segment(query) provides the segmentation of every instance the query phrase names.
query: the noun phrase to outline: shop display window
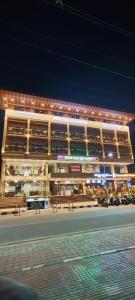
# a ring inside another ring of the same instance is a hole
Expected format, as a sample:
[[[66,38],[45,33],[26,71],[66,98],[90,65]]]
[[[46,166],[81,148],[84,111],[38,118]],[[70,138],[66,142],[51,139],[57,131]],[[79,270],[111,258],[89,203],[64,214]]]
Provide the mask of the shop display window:
[[[6,164],[5,173],[6,176],[44,176],[45,174],[45,168],[44,166],[40,164],[36,165],[17,165],[10,163],[12,164]]]

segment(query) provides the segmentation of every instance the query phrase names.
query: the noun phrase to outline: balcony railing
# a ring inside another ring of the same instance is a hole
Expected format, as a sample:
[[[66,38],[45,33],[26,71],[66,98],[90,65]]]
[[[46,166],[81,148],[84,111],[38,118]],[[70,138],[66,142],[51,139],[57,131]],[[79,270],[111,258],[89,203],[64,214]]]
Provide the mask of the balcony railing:
[[[116,143],[116,139],[112,137],[107,136],[103,136],[103,142],[106,143]]]
[[[5,151],[8,152],[25,152],[26,150],[26,146],[22,144],[18,143],[20,144],[14,144],[6,145],[5,147]]]
[[[25,133],[25,127],[19,126],[13,126],[11,127],[12,126],[8,127],[7,132],[8,134],[17,135],[24,135]]]
[[[53,146],[51,150],[52,154],[58,154],[56,155],[61,154],[67,154],[68,152],[68,148],[66,148],[58,146],[58,148],[56,145],[54,148]]]
[[[120,152],[120,158],[131,158],[132,157],[131,153],[127,152]]]
[[[85,134],[84,134],[77,132],[70,132],[69,136],[70,136],[71,139],[77,139],[75,140],[85,139]]]
[[[129,144],[129,143],[128,139],[122,138],[118,138],[118,143],[123,144]]]
[[[51,133],[51,137],[58,138],[66,138],[67,136],[67,132],[58,130],[53,131]]]
[[[44,146],[35,145],[31,145],[29,149],[30,152],[33,153],[38,153],[41,154],[39,153],[46,154],[48,153],[48,148]]]
[[[74,156],[79,155],[86,156],[86,150],[82,149],[79,148],[79,149],[70,148],[72,149],[70,151],[71,155],[76,155]]]
[[[30,132],[32,136],[45,137],[49,136],[48,135],[48,131],[47,130],[37,129],[30,129]]]
[[[102,158],[100,157],[104,157],[103,156],[102,150],[92,149],[93,150],[88,150],[89,157],[90,156],[96,156]]]
[[[118,158],[118,155],[116,151],[106,150],[105,151],[105,156],[106,158],[111,159]]]
[[[93,136],[95,135],[87,135],[87,139],[88,138],[90,142],[101,142],[101,137],[99,136],[95,136],[97,135]]]

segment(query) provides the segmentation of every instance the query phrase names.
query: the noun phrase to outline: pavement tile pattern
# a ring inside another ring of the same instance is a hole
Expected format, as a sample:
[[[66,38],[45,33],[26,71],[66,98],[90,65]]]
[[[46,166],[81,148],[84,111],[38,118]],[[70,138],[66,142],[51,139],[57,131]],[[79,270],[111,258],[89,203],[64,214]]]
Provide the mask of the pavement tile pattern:
[[[40,294],[41,299],[58,300],[72,299],[76,300],[89,299],[97,300],[95,299],[135,299],[135,226],[124,227],[99,231],[89,232],[56,237],[27,242],[18,243],[11,245],[0,245],[0,276],[7,276],[13,278],[29,285]]]

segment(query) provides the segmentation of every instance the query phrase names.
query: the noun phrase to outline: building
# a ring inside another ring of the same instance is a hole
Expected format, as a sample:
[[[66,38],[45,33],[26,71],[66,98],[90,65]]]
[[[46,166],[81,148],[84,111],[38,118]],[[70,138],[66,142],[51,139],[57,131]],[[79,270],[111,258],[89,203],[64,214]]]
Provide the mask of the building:
[[[25,193],[28,196],[37,196],[54,194],[65,195],[70,195],[72,191],[76,191],[77,193],[86,194],[89,187],[103,187],[117,189],[126,188],[130,186],[131,174],[129,174],[127,166],[134,163],[128,123],[135,119],[135,115],[106,109],[77,104],[73,103],[7,91],[1,89],[0,94],[0,108],[5,111],[3,139],[2,144],[2,160],[1,183],[2,194],[7,197],[20,196]]]

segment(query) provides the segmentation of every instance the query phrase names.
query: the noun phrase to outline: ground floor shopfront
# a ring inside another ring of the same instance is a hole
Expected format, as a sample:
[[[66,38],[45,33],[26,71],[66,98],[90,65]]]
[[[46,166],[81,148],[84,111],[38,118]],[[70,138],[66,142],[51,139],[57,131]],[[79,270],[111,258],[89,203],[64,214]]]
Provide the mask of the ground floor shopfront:
[[[132,184],[134,176],[132,173],[132,178],[127,172],[127,166],[123,164],[111,164],[95,162],[67,162],[53,161],[18,159],[6,159],[3,163],[2,168],[2,172],[1,191],[3,196],[8,197],[16,197],[26,195],[26,197],[33,196],[63,195],[71,195],[72,193],[79,194],[88,194],[92,196],[96,196],[103,192],[112,193],[116,191],[125,193],[133,188]]]

